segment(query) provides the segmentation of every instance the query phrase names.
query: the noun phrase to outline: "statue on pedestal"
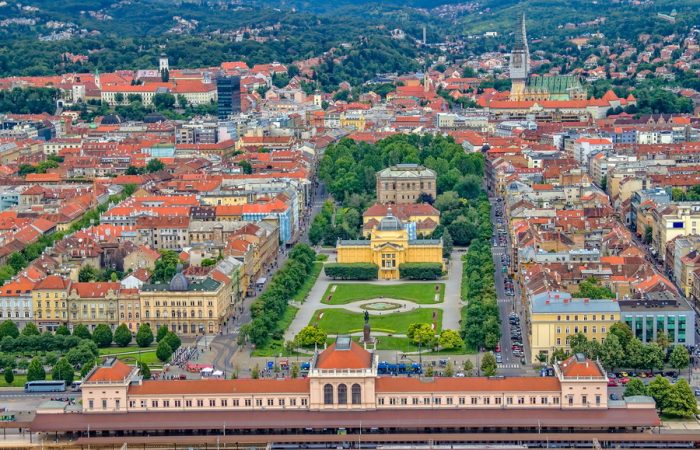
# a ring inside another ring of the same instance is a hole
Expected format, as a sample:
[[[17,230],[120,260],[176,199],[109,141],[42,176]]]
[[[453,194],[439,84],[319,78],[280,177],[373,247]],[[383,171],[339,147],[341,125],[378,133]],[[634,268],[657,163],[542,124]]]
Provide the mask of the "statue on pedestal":
[[[363,339],[363,342],[366,343],[372,342],[371,333],[371,328],[369,322],[369,314],[367,310],[365,310],[364,315]]]

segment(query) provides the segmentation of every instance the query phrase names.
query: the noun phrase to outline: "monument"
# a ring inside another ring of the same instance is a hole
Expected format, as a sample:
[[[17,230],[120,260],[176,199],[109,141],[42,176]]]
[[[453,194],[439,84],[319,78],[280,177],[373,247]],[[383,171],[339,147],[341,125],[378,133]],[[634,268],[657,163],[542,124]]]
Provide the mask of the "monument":
[[[371,337],[371,327],[369,323],[369,313],[365,309],[364,314],[364,321],[363,334],[363,338],[362,342],[366,344],[367,343],[371,343],[374,341]]]

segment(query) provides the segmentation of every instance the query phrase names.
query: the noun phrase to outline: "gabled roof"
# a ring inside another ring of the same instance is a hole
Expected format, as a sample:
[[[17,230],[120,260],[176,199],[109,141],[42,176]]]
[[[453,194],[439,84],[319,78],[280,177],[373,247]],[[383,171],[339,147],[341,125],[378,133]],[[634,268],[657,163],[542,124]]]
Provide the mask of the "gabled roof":
[[[355,342],[353,341],[348,349],[338,349],[336,342],[330,346],[318,355],[315,366],[315,368],[324,369],[357,369],[370,368],[372,364],[372,354]]]

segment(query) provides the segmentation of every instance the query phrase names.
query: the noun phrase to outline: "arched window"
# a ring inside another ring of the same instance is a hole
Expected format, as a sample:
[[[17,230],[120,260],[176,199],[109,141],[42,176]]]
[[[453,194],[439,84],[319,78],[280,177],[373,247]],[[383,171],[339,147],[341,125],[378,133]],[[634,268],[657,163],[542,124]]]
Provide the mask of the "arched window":
[[[339,384],[337,390],[337,394],[338,404],[347,404],[347,386],[344,384]]]
[[[356,383],[352,385],[352,404],[355,405],[361,404],[361,386]]]
[[[334,403],[333,400],[333,386],[330,384],[325,384],[324,387],[324,404],[328,405],[332,405]]]

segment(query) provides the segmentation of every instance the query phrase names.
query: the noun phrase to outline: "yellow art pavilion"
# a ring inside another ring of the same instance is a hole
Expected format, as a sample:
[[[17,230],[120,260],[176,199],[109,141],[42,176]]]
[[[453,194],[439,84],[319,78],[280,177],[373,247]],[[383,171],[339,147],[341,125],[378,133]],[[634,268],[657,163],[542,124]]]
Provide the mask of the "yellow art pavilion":
[[[409,239],[409,233],[401,220],[394,216],[389,208],[387,213],[371,231],[369,240],[339,240],[337,244],[337,263],[373,263],[379,267],[379,279],[390,280],[399,278],[399,266],[403,263],[440,263],[444,266],[442,255],[443,248],[442,239]]]

